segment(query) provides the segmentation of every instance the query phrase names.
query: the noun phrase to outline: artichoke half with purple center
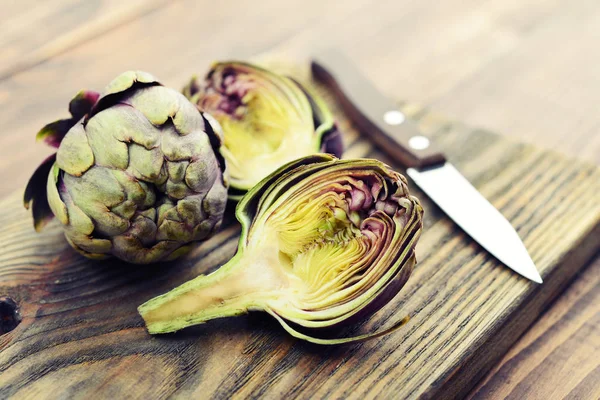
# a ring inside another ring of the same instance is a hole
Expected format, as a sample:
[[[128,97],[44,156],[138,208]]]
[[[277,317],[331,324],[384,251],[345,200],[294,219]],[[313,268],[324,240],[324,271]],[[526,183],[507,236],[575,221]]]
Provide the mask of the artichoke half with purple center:
[[[339,160],[327,154],[317,154],[288,163],[263,180],[246,194],[237,206],[236,216],[243,227],[237,253],[229,262],[211,274],[200,276],[140,306],[139,310],[151,334],[172,332],[213,319],[241,314],[255,310],[269,312],[292,336],[319,344],[336,344],[363,340],[388,333],[404,323],[407,319],[384,331],[347,338],[324,338],[318,330],[351,325],[371,315],[390,301],[401,289],[409,277],[416,262],[414,249],[421,232],[423,210],[418,200],[409,194],[405,178],[377,160],[367,159]]]
[[[227,187],[225,165],[218,152],[221,141],[218,131],[200,111],[181,94],[163,86],[147,73],[130,71],[119,76],[110,83],[103,95],[90,91],[81,91],[70,103],[71,118],[57,121],[45,126],[36,136],[59,150],[39,166],[27,185],[24,198],[25,207],[32,208],[36,230],[40,230],[54,215],[63,224],[67,241],[80,253],[91,258],[104,258],[112,255],[128,262],[143,263],[174,259],[188,250],[193,242],[206,239],[220,226],[227,199]]]
[[[281,166],[293,160],[309,155],[321,152],[328,153],[340,157],[342,152],[342,140],[331,113],[323,101],[315,93],[310,93],[296,81],[257,66],[242,62],[220,62],[213,65],[203,83],[194,77],[182,92],[202,110],[207,112],[219,122],[224,132],[224,143],[221,151],[227,163],[231,179],[230,184],[230,198],[237,200],[257,183]]]

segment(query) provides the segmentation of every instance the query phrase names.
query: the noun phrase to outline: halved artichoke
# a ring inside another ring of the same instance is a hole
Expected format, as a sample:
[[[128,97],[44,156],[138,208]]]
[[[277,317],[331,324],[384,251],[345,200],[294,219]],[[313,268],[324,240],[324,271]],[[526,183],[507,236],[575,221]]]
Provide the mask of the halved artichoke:
[[[401,289],[411,274],[415,261],[415,246],[421,233],[423,211],[418,199],[410,195],[404,177],[377,160],[367,159],[339,160],[330,155],[318,154],[288,163],[260,182],[238,204],[235,214],[243,227],[237,254],[226,264],[210,275],[198,277],[140,306],[139,310],[151,334],[171,332],[216,318],[239,315],[253,310],[268,311],[292,336],[319,344],[336,344],[366,339],[388,333],[404,323],[406,319],[388,330],[348,338],[326,339],[317,335],[318,329],[345,326],[370,315],[389,302]]]
[[[40,230],[54,215],[63,224],[67,241],[80,253],[91,258],[104,258],[111,255],[132,263],[146,263],[173,259],[189,250],[193,242],[204,240],[220,227],[227,200],[227,179],[224,162],[218,152],[221,141],[217,127],[179,92],[162,86],[151,74],[139,71],[128,71],[115,78],[107,87],[103,95],[92,91],[82,91],[70,102],[69,109],[72,117],[47,124],[36,136],[59,150],[39,166],[27,185],[24,196],[24,206],[32,208],[36,230]]]
[[[224,134],[224,142],[221,152],[227,162],[231,179],[229,193],[231,198],[239,200],[243,194],[268,175],[284,164],[301,157],[321,152],[333,154],[340,158],[342,151],[342,141],[331,114],[324,102],[315,93],[310,93],[296,81],[257,66],[242,62],[215,62],[202,83],[195,76],[182,92],[202,110],[208,112],[221,124]]]

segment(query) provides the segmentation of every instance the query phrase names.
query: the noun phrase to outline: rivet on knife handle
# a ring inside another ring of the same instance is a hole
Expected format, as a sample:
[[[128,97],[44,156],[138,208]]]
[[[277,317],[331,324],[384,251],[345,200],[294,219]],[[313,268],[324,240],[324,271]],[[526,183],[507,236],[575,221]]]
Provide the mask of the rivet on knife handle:
[[[335,52],[328,52],[314,57],[312,63],[312,73],[318,79],[325,82],[329,88],[335,92],[336,98],[340,99],[346,113],[351,114],[352,120],[356,122],[361,130],[368,132],[370,137],[390,156],[398,160],[407,167],[416,167],[420,168],[439,164],[445,162],[445,157],[427,137],[423,136],[412,122],[406,119],[404,115],[393,102],[387,101],[381,96],[358,70],[340,54]],[[331,76],[329,71],[336,71],[336,77]]]

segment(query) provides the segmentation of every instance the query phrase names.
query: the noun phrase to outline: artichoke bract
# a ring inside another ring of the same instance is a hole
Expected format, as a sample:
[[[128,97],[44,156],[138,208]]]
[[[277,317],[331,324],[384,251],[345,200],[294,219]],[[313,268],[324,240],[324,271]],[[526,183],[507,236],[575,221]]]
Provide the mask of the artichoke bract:
[[[69,109],[72,117],[47,124],[36,137],[57,148],[57,152],[40,165],[28,183],[24,198],[26,209],[31,206],[36,230],[40,230],[54,215],[63,224],[67,241],[80,253],[91,258],[103,258],[112,255],[131,263],[146,263],[173,259],[189,250],[192,243],[207,238],[220,226],[227,199],[227,187],[225,165],[218,151],[221,141],[219,128],[181,94],[158,83],[154,77],[144,72],[130,71],[120,75],[108,85],[103,95],[92,91],[82,91],[70,102]]]
[[[388,333],[404,323],[406,319],[384,331],[347,338],[324,338],[319,329],[347,326],[366,318],[390,301],[401,289],[409,277],[415,264],[415,246],[421,233],[423,210],[418,200],[409,194],[406,178],[379,161],[370,159],[339,160],[330,155],[318,154],[294,161],[282,167],[249,191],[237,205],[236,216],[243,227],[237,253],[229,262],[211,274],[198,277],[140,306],[138,310],[145,321],[148,331],[153,334],[171,332],[216,318],[233,316],[256,310],[269,312],[292,336],[319,344],[335,344],[363,340]]]
[[[298,82],[260,67],[242,62],[220,62],[213,65],[202,83],[195,76],[182,92],[202,110],[213,116],[222,126],[224,133],[224,144],[220,151],[226,160],[231,179],[230,198],[237,200],[262,179],[286,163],[301,157],[321,152],[328,153],[340,157],[342,152],[342,140],[331,113],[323,101],[316,94],[311,93]]]

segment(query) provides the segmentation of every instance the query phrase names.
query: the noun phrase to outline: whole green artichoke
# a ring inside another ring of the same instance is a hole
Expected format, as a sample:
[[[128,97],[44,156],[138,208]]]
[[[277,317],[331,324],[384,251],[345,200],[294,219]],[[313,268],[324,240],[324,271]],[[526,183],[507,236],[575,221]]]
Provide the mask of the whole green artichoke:
[[[202,110],[213,116],[224,129],[224,142],[221,151],[227,163],[231,179],[230,198],[238,200],[263,178],[290,161],[319,152],[330,153],[340,158],[343,148],[343,143],[332,114],[324,102],[314,93],[310,92],[297,81],[269,70],[245,62],[232,61],[214,63],[203,81],[193,78],[183,90],[184,94]]]
[[[31,205],[35,227],[38,231],[55,215],[64,226],[66,239],[80,253],[91,258],[103,258],[111,255],[131,263],[145,263],[174,259],[188,250],[193,242],[205,239],[220,227],[227,199],[227,178],[224,161],[218,152],[221,142],[220,128],[216,122],[203,114],[181,94],[163,86],[152,75],[138,71],[129,71],[120,75],[109,84],[102,96],[92,91],[81,91],[71,102],[69,108],[72,118],[57,121],[43,127],[36,137],[59,149],[57,153],[44,161],[32,176],[25,191],[24,201],[26,209]]]

